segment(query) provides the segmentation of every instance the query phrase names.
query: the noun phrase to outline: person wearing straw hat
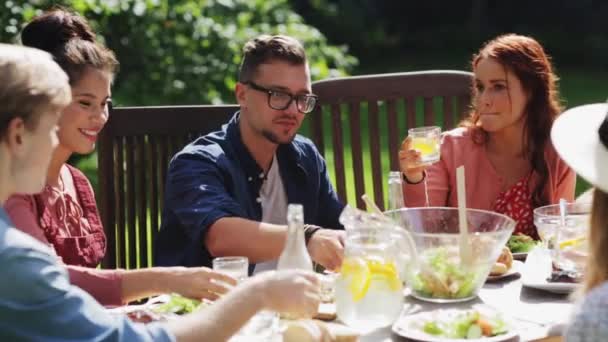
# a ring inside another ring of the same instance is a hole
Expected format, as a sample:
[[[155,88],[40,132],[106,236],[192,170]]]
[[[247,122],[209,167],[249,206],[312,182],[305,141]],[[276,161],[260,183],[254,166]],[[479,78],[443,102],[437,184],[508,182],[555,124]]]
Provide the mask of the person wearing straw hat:
[[[589,240],[589,251],[583,285],[581,292],[584,296],[574,312],[572,321],[566,331],[566,341],[608,341],[608,181],[608,104],[591,104],[573,108],[567,111],[556,120],[551,132],[551,138],[558,153],[565,162],[580,176],[591,184],[594,188],[590,220]]]

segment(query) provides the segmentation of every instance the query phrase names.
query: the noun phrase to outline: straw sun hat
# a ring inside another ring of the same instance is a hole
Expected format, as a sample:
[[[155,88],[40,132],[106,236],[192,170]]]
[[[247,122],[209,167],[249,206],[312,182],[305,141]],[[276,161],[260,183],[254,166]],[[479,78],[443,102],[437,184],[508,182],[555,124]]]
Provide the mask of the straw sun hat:
[[[599,103],[575,107],[568,110],[558,117],[552,128],[551,137],[554,146],[561,158],[579,175],[594,186],[604,192],[608,193],[608,103]]]

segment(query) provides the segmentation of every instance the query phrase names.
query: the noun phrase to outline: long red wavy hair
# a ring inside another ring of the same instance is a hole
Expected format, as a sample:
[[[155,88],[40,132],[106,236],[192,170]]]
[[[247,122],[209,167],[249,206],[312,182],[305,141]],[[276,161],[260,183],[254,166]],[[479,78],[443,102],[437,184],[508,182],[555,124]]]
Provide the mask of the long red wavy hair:
[[[524,118],[523,143],[524,155],[530,162],[532,170],[538,174],[540,181],[533,190],[532,197],[535,206],[546,205],[549,201],[545,190],[548,180],[548,168],[545,161],[544,151],[550,140],[550,133],[551,127],[558,114],[562,111],[558,98],[557,83],[558,79],[554,72],[549,56],[545,52],[542,46],[533,38],[514,34],[506,34],[497,37],[485,44],[473,58],[471,64],[474,71],[481,59],[492,58],[499,63],[507,70],[511,71],[520,81],[529,99],[524,108]],[[475,108],[477,103],[478,91],[473,86],[471,110],[468,117],[459,125],[473,129],[474,140],[478,143],[483,144],[487,141],[488,135],[481,127],[479,123],[479,114]]]

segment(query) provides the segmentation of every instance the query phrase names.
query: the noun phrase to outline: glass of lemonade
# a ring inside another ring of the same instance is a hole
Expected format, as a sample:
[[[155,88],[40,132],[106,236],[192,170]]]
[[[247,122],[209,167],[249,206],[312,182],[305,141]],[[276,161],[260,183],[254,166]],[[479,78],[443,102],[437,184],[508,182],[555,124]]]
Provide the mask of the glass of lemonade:
[[[588,251],[588,244],[587,237],[589,226],[591,207],[591,203],[580,203],[576,202],[566,204],[565,226],[561,223],[559,204],[553,204],[534,209],[534,222],[543,243],[551,252],[552,260],[555,265],[562,270],[581,273],[582,274]]]
[[[352,327],[363,330],[371,330],[390,325],[398,318],[403,306],[403,289],[395,253],[394,240],[388,230],[384,231],[376,228],[362,228],[348,231],[345,246],[345,257],[335,286],[335,298],[337,315],[343,322]]]
[[[431,164],[440,160],[440,146],[441,128],[437,126],[427,126],[425,127],[412,128],[408,130],[408,135],[412,140],[412,149],[419,151],[421,154],[421,160],[423,164]]]

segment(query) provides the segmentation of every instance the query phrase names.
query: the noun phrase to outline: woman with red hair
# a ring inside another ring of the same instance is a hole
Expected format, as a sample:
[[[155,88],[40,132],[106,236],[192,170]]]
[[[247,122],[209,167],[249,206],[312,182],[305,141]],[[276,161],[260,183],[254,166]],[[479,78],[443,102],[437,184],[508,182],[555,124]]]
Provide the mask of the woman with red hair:
[[[420,152],[413,149],[409,137],[404,140],[399,153],[400,167],[404,177],[405,204],[410,207],[427,205],[457,207],[456,180],[456,168],[465,165],[467,206],[471,208],[490,210],[508,215],[518,222],[513,234],[526,234],[538,240],[538,234],[533,223],[533,208],[556,202],[561,198],[571,201],[574,197],[575,173],[559,158],[550,141],[551,126],[561,110],[558,99],[557,79],[550,61],[542,46],[534,38],[508,33],[488,42],[473,56],[472,67],[475,77],[470,115],[457,128],[446,132],[442,135],[441,160],[433,165],[421,165]],[[426,203],[425,190],[429,196]]]

